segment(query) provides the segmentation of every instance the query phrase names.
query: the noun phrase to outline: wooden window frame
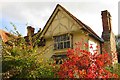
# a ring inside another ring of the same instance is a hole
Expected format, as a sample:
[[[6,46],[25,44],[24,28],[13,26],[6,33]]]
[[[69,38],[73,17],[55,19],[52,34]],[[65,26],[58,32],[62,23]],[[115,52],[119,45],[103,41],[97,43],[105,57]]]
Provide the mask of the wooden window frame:
[[[67,34],[60,35],[52,37],[54,38],[54,50],[58,50],[67,48],[71,48],[72,46],[72,35],[67,33]]]

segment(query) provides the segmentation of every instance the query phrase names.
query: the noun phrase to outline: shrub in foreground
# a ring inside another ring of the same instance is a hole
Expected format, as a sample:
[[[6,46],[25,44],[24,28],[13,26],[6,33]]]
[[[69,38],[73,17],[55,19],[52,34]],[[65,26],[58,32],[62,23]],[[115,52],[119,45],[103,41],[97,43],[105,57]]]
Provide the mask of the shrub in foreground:
[[[111,64],[111,58],[108,53],[100,54],[97,49],[92,51],[94,52],[92,53],[86,50],[82,50],[80,47],[81,45],[79,44],[75,44],[79,47],[77,47],[74,49],[70,49],[67,51],[67,55],[68,59],[65,61],[64,62],[64,63],[60,65],[60,68],[58,74],[60,78],[116,78],[119,76],[113,73],[108,70],[105,69],[106,65],[108,68]],[[90,49],[94,49],[93,48],[91,44]],[[88,47],[87,43],[86,45],[85,43],[84,45]]]

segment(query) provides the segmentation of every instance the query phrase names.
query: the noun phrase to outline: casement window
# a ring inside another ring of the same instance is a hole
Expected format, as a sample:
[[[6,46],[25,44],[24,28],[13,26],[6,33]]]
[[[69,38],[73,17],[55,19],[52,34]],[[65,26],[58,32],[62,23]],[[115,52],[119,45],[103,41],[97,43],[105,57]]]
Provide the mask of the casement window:
[[[54,50],[62,49],[67,48],[71,48],[71,40],[72,36],[69,34],[63,34],[65,35],[55,36],[54,37]]]
[[[62,64],[64,60],[65,61],[67,57],[66,55],[54,55],[51,57],[55,60],[55,64]]]

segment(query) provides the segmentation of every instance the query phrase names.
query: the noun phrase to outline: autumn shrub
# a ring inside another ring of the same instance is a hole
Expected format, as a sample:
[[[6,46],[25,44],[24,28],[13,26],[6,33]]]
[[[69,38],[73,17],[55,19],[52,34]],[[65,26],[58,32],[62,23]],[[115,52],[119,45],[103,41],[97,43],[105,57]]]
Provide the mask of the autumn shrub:
[[[3,70],[3,74],[5,73],[5,75],[3,75],[3,78],[5,77],[6,79],[6,77],[11,78],[47,78],[54,77],[54,74],[52,70],[53,69],[52,65],[51,67],[48,61],[44,62],[43,61],[41,62],[37,61],[35,57],[33,55],[28,57],[25,57],[26,55],[23,57],[15,57],[17,56],[10,58],[12,57],[6,57],[5,55],[4,59],[5,58],[3,61],[3,66],[2,64]],[[6,74],[9,73],[8,75]]]
[[[106,69],[107,66],[108,68],[111,64],[111,58],[108,53],[106,53],[100,54],[98,50],[99,49],[93,50],[93,45],[91,44],[90,46],[86,43],[83,44],[85,45],[82,45],[80,44],[84,42],[79,42],[77,43],[76,44],[77,47],[73,49],[69,49],[67,52],[67,57],[68,57],[64,63],[60,65],[60,68],[58,74],[60,79],[61,78],[116,78],[119,76],[115,74]],[[86,48],[86,50],[81,49],[81,46],[88,47]],[[89,48],[87,48],[90,47],[90,49],[92,49],[93,52],[89,52],[88,50]],[[97,46],[96,46],[97,48],[99,47]]]
[[[54,69],[51,65],[53,61],[54,60],[47,60],[46,58],[46,61],[43,57],[42,58],[43,54],[44,53],[37,53],[40,52],[38,47],[34,46],[34,48],[29,45],[28,44],[25,39],[24,37],[20,36],[20,35],[16,29],[16,27],[14,32],[18,35],[15,35],[19,38],[15,39],[13,38],[7,42],[7,44],[3,42],[2,45],[3,49],[2,47],[2,77],[3,79],[7,79],[24,78],[53,78],[54,76],[54,74],[53,69]],[[31,38],[30,40],[32,40]],[[42,52],[42,50],[40,51]],[[40,57],[41,55],[41,59]],[[37,42],[37,39],[36,40]]]

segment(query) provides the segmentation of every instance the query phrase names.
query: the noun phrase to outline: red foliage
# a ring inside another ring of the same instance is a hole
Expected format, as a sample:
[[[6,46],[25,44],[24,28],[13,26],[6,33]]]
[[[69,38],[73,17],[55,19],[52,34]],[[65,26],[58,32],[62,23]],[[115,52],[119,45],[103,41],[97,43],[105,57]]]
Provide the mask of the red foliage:
[[[108,53],[102,54],[98,53],[98,51],[96,50],[93,55],[89,51],[85,50],[82,50],[80,47],[81,43],[79,41],[78,45],[76,42],[77,47],[74,49],[70,49],[67,51],[67,55],[68,59],[62,64],[60,65],[60,69],[58,73],[59,77],[62,78],[117,78],[117,75],[115,74],[110,73],[109,71],[105,70],[105,66],[109,66],[111,64],[111,60],[109,59],[111,59]],[[88,47],[88,44],[85,43],[84,45],[87,47]],[[90,45],[90,49],[93,49],[92,45]],[[98,49],[98,46],[97,47]]]

